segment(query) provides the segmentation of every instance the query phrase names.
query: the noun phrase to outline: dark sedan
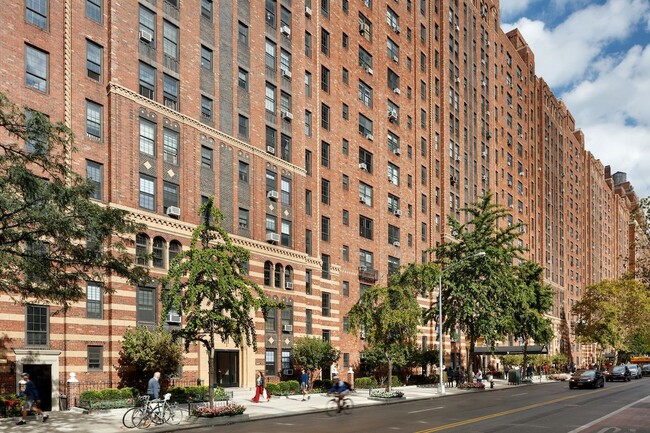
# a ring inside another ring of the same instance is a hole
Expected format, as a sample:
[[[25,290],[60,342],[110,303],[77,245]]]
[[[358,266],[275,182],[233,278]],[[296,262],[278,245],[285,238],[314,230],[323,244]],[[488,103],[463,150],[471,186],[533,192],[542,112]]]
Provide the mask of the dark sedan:
[[[631,381],[631,375],[630,371],[626,365],[620,365],[612,368],[612,369],[605,373],[606,381],[610,382],[611,381]]]
[[[650,364],[645,364],[641,366],[642,375],[645,376],[650,376]]]
[[[586,370],[571,377],[569,384],[569,389],[590,387],[593,388],[604,387],[605,381],[604,377],[599,370]]]

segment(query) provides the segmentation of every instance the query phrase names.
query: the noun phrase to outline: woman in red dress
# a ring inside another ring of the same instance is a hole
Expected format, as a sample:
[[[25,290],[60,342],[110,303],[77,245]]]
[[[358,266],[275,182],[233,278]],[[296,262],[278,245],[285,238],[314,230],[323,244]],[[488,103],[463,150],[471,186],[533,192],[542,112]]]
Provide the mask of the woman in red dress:
[[[265,389],[265,378],[262,372],[258,371],[256,375],[256,393],[252,400],[253,402],[258,403],[260,398],[264,399]],[[270,396],[267,392],[266,400],[270,400]]]

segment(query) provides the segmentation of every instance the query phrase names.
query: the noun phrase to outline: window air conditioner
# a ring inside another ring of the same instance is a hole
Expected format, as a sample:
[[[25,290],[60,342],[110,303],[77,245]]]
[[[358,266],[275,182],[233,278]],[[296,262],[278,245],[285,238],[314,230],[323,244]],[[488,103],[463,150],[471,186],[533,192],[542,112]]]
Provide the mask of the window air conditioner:
[[[293,114],[289,111],[282,111],[281,114],[282,118],[283,118],[287,120],[292,120],[293,118]]]
[[[282,34],[288,37],[290,36],[291,32],[290,27],[285,25],[283,25],[280,30]]]
[[[289,281],[286,281],[285,284],[285,288],[288,290],[293,290],[293,282]]]
[[[483,157],[487,157],[488,156],[488,152],[486,151],[482,151],[481,153]]]
[[[282,325],[282,331],[285,332],[292,332],[293,330],[293,326],[291,325]]]
[[[169,323],[181,323],[181,316],[176,312],[172,311],[168,313],[166,317],[166,322]]]
[[[395,63],[398,63],[399,61],[399,59],[397,55],[393,56],[393,59]]]
[[[167,209],[166,214],[171,217],[176,217],[176,218],[180,217],[180,208],[176,206],[169,206]]]
[[[402,213],[400,209],[397,209],[393,211],[394,215],[398,217],[401,216],[401,212]]]
[[[373,71],[371,67],[367,66],[366,65],[365,69],[368,74],[373,75]]]
[[[524,171],[520,172],[519,173],[520,176],[524,176],[526,174],[523,172]]]
[[[460,84],[461,81],[459,77],[456,77],[455,82]]]
[[[275,155],[275,148],[272,146],[267,146],[266,151],[267,149],[267,152],[273,155]]]
[[[292,75],[291,71],[286,69],[281,69],[281,76],[288,79],[291,79]]]
[[[359,199],[360,203],[368,205],[369,204],[367,200],[364,196],[360,196]]]
[[[367,133],[365,137],[369,140],[372,141],[374,140],[374,138],[372,134],[368,133]]]
[[[393,109],[388,111],[388,119],[391,120],[396,120],[397,118],[397,111]]]
[[[397,87],[393,89],[393,92],[396,94],[400,94],[401,92],[399,88]]]
[[[394,154],[399,156],[400,154],[401,156],[401,149],[399,148],[395,148],[393,152]]]
[[[283,375],[286,376],[292,376],[293,374],[293,369],[284,369],[283,371]]]
[[[273,200],[277,200],[279,196],[278,197],[278,192],[274,190],[271,190],[267,192],[267,198]]]
[[[365,163],[359,163],[359,168],[362,170],[367,171],[368,169],[367,164]]]
[[[487,181],[488,180],[488,176],[486,175],[482,175],[482,179],[483,181]]]
[[[393,246],[398,247],[400,247],[400,242],[398,241],[394,241],[393,244]]]
[[[266,238],[267,242],[276,243],[280,241],[280,235],[276,233],[270,232],[266,234]]]
[[[311,17],[312,15],[312,11],[310,7],[306,6],[305,9],[305,14],[307,17]]]
[[[139,38],[144,41],[148,43],[151,43],[153,39],[153,35],[149,32],[144,30],[140,30],[139,33]]]
[[[396,26],[395,25],[394,30],[397,34],[401,33],[401,28],[399,26]]]

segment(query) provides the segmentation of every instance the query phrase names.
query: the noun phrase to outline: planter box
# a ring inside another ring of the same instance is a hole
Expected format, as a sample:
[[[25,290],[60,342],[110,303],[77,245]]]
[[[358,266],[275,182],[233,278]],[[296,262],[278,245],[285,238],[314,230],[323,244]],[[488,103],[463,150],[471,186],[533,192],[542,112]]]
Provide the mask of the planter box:
[[[183,423],[183,425],[210,426],[225,425],[232,424],[249,420],[249,414],[242,414],[240,415],[227,416],[213,417],[200,417],[192,416],[188,417],[188,421]]]
[[[406,400],[406,397],[391,397],[387,398],[381,397],[367,397],[368,400],[370,400],[386,402],[390,403],[391,402],[397,402],[401,401]]]

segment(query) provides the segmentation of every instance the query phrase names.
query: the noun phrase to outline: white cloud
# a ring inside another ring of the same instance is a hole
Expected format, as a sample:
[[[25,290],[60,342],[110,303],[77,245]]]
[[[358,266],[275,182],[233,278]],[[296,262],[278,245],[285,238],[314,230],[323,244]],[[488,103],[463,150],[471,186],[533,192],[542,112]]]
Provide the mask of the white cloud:
[[[527,10],[530,4],[536,0],[502,0],[500,3],[500,13],[502,17],[510,17],[520,13]]]

